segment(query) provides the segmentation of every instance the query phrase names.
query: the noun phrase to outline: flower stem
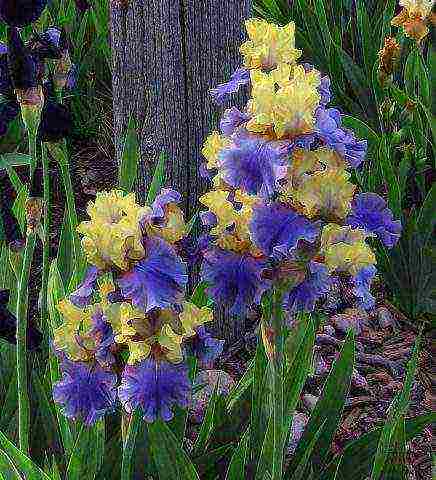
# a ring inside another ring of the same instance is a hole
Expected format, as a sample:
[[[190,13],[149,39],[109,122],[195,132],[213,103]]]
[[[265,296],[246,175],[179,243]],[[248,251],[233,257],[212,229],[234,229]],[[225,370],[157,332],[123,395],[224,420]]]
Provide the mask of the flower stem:
[[[50,191],[49,163],[46,146],[42,143],[42,156],[43,178],[44,217],[43,226],[43,254],[41,300],[41,325],[47,325],[47,332],[49,331],[48,326],[48,281],[50,265],[50,235],[49,237],[50,230],[51,214]]]
[[[17,328],[16,333],[17,347],[16,351],[17,355],[17,372],[18,394],[19,435],[19,446],[21,451],[27,455],[29,451],[29,428],[30,412],[28,390],[27,361],[27,325],[28,303],[28,286],[31,266],[35,249],[36,239],[36,233],[32,232],[27,234],[21,273],[18,286],[17,307]]]
[[[284,346],[283,323],[282,294],[279,288],[276,288],[273,293],[272,327],[274,332],[274,357],[271,363],[272,369],[272,404],[273,426],[273,453],[271,475],[271,480],[282,480],[284,439],[283,424],[284,407],[283,403],[284,393],[283,389],[284,383]]]

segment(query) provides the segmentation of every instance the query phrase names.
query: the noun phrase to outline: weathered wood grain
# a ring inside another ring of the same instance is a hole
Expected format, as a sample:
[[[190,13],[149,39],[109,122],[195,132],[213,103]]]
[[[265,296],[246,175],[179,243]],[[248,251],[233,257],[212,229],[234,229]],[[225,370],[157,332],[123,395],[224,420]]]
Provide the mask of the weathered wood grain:
[[[220,110],[209,98],[209,89],[227,80],[232,72],[240,65],[241,59],[237,49],[243,40],[243,20],[249,16],[250,0],[130,0],[125,7],[120,1],[113,1],[111,7],[111,25],[113,56],[113,89],[115,142],[118,159],[121,154],[123,136],[131,114],[136,119],[141,146],[141,162],[137,187],[138,198],[143,201],[159,154],[163,150],[168,154],[170,161],[166,171],[168,184],[177,189],[183,194],[185,211],[189,218],[197,209],[199,195],[207,188],[198,171],[201,160],[200,152],[204,139],[210,131],[217,128]],[[229,339],[235,335],[239,326],[225,322],[217,327]]]

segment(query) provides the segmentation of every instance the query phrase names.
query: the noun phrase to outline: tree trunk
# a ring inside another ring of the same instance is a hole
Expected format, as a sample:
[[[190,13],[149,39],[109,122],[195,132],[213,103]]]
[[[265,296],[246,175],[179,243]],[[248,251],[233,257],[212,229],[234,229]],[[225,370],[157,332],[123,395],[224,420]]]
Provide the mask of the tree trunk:
[[[117,157],[121,155],[122,141],[130,116],[134,117],[137,123],[141,147],[141,159],[137,187],[138,198],[143,201],[159,155],[162,150],[169,156],[169,163],[166,169],[166,184],[180,191],[184,197],[184,208],[188,218],[199,209],[197,199],[206,187],[199,174],[202,144],[208,133],[218,127],[219,109],[209,98],[209,90],[228,79],[230,75],[242,62],[238,49],[243,40],[243,20],[249,17],[250,0],[111,0],[111,23],[113,62],[114,131]],[[225,317],[218,315],[218,328],[230,342],[243,325],[223,325]]]

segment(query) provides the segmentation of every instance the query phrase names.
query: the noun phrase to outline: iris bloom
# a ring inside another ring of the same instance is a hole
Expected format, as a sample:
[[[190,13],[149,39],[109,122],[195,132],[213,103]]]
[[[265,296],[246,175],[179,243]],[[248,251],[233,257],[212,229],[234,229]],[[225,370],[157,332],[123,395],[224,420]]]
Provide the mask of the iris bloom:
[[[395,26],[403,27],[406,36],[414,39],[419,42],[428,35],[429,30],[426,24],[431,13],[434,2],[433,0],[400,0],[399,5],[403,7],[399,15],[393,18],[391,23]]]
[[[249,40],[239,47],[244,59],[244,65],[248,68],[260,69],[259,68],[269,69],[273,68],[282,63],[294,63],[301,55],[302,51],[295,48],[295,25],[293,21],[283,27],[258,19],[250,19],[245,22],[245,26],[248,34]]]
[[[362,229],[353,229],[348,226],[341,226],[334,224],[328,224],[323,229],[321,237],[321,250],[325,257],[325,262],[330,272],[336,271],[341,272],[347,272],[355,276],[362,268],[368,267],[376,263],[375,255],[365,241],[367,235]]]
[[[139,260],[144,257],[145,252],[142,243],[142,233],[140,227],[140,220],[149,213],[149,208],[137,205],[133,194],[125,195],[120,191],[115,190],[110,192],[98,192],[96,200],[88,205],[87,212],[91,221],[82,222],[78,228],[78,232],[82,234],[82,247],[87,257],[89,263],[103,270],[115,265],[122,270],[128,270],[132,261]]]
[[[281,77],[278,81],[276,74],[267,74],[257,71],[252,71],[252,98],[249,103],[248,109],[252,116],[247,125],[247,129],[254,133],[275,134],[277,138],[291,138],[312,132],[315,124],[315,112],[321,98],[318,89],[320,85],[320,75],[316,70],[306,72],[302,66],[296,66],[289,79]],[[282,84],[277,89],[278,82]]]

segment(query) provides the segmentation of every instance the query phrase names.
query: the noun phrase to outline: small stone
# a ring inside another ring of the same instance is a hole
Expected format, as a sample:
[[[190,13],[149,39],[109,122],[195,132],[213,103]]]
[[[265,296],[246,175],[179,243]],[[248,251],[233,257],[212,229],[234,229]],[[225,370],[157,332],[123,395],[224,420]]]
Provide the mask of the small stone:
[[[302,397],[302,402],[305,408],[310,412],[314,409],[318,400],[318,397],[310,394],[304,394]]]
[[[302,436],[309,419],[308,415],[304,414],[305,413],[296,412],[293,416],[289,438],[288,446],[287,450],[289,455],[292,455],[295,451]]]
[[[396,325],[396,321],[391,312],[385,307],[382,306],[377,309],[377,318],[379,325],[382,329],[391,328],[395,329]]]
[[[369,319],[368,314],[364,310],[355,308],[350,308],[345,310],[345,312],[341,314],[337,314],[331,317],[331,321],[335,329],[341,333],[345,334],[349,328],[353,328],[356,334],[360,334],[363,328],[368,325]]]

